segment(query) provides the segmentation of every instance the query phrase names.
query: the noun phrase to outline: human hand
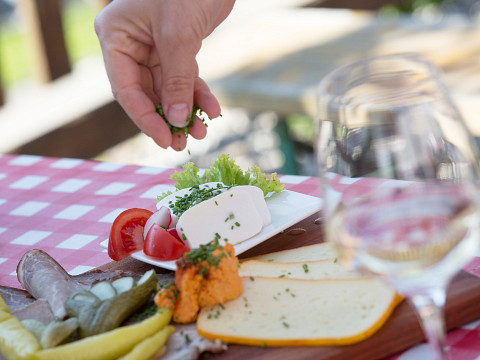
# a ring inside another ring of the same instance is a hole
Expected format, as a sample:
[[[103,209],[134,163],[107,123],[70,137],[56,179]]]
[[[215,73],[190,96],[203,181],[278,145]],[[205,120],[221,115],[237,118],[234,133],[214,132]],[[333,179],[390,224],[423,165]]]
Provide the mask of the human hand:
[[[114,0],[101,11],[95,19],[95,27],[101,46],[107,72],[114,96],[127,114],[144,133],[152,138],[159,146],[166,148],[170,146],[176,150],[183,150],[186,145],[186,136],[182,131],[172,135],[166,123],[156,111],[155,104],[161,104],[169,123],[177,128],[187,125],[187,116],[191,113],[194,104],[203,110],[211,119],[220,116],[220,105],[203,80],[199,76],[199,70],[195,57],[200,49],[202,40],[206,37],[228,16],[236,0]],[[206,136],[206,127],[200,119],[196,118],[189,131],[194,138],[201,139]]]

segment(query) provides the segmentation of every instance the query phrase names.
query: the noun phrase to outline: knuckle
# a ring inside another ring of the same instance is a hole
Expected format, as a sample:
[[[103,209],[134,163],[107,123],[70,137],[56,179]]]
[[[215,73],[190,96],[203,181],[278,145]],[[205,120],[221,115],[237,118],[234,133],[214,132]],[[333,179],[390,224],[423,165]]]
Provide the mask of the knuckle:
[[[164,84],[164,90],[170,94],[190,92],[193,91],[193,78],[188,76],[180,75],[173,76],[169,76],[165,79]]]

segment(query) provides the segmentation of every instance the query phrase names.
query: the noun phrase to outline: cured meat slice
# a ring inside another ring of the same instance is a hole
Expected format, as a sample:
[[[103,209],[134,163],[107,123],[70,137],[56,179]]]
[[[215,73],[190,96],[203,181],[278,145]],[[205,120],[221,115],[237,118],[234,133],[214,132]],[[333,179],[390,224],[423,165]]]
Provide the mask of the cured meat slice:
[[[34,319],[45,325],[47,325],[54,320],[54,316],[48,303],[46,300],[40,299],[18,310],[12,312],[12,315],[16,316],[19,320]]]
[[[55,317],[61,319],[65,317],[66,313],[64,306],[65,301],[70,294],[76,291],[80,291],[83,287],[76,281],[49,255],[43,251],[39,250],[31,250],[24,255],[17,266],[17,276],[20,283],[31,295],[37,299],[42,299],[47,300]]]
[[[35,299],[28,294],[25,290],[14,288],[0,286],[0,293],[11,312],[16,311],[36,301]]]

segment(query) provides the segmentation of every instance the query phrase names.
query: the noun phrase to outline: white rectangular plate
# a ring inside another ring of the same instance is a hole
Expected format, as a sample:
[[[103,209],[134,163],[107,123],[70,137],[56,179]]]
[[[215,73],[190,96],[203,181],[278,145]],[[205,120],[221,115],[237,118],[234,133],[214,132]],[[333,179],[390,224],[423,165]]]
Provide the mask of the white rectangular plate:
[[[234,245],[236,256],[244,252],[277,234],[320,210],[322,203],[322,199],[291,191],[285,190],[280,193],[274,194],[266,199],[267,206],[271,215],[271,223],[263,228],[258,234],[238,244]],[[171,270],[176,270],[176,261],[159,261],[145,255],[142,250],[131,255],[135,259],[163,268]],[[108,239],[100,243],[100,246],[106,249],[108,248]]]

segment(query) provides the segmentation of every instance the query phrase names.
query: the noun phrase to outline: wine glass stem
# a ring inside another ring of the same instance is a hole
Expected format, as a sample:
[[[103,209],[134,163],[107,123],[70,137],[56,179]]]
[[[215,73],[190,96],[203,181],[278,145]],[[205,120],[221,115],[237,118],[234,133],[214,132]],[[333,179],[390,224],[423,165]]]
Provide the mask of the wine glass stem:
[[[435,288],[427,289],[420,292],[409,295],[410,301],[414,304],[427,340],[433,352],[435,360],[448,360],[449,358],[446,349],[446,332],[444,318],[444,307],[446,295],[446,291],[445,287],[437,287]]]

